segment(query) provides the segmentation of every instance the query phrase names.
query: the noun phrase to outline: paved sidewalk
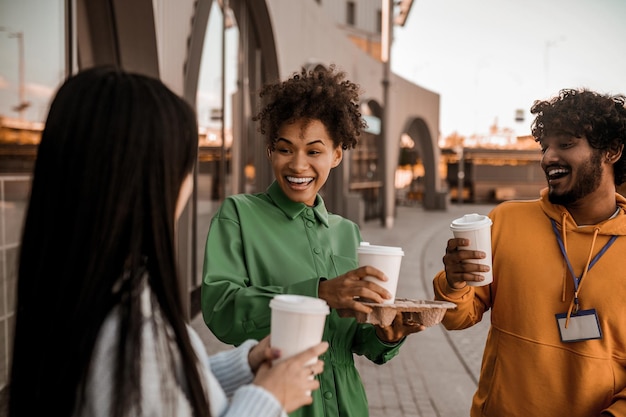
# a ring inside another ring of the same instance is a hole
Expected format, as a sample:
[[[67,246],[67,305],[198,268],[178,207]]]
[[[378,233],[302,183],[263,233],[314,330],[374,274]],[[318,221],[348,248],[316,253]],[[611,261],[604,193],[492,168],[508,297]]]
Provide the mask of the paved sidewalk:
[[[478,378],[483,347],[488,329],[489,319],[487,314],[479,325],[462,331],[447,331],[440,324],[408,338],[397,357],[383,365],[376,365],[362,357],[355,357],[356,365],[362,375],[370,406],[370,417],[467,417]],[[433,299],[432,278],[443,267],[442,260],[446,243],[451,235],[449,228],[450,221],[467,213],[487,214],[493,205],[450,204],[446,211],[426,211],[421,207],[398,207],[394,227],[390,229],[382,228],[378,222],[368,222],[362,228],[363,239],[369,243],[402,247],[405,253],[402,263],[397,296],[403,298],[428,300]],[[200,334],[211,354],[231,347],[217,340],[205,326],[199,314],[191,323]]]

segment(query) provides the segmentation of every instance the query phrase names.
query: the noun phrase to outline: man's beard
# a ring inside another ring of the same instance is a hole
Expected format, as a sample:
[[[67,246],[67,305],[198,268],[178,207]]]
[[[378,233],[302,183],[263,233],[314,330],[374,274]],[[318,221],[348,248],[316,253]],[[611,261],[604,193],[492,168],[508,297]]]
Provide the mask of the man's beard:
[[[556,194],[550,186],[548,197],[551,203],[566,206],[575,202],[595,191],[599,186],[602,174],[601,163],[601,152],[595,149],[590,160],[578,168],[576,174],[578,179],[576,184],[569,190],[561,194]]]

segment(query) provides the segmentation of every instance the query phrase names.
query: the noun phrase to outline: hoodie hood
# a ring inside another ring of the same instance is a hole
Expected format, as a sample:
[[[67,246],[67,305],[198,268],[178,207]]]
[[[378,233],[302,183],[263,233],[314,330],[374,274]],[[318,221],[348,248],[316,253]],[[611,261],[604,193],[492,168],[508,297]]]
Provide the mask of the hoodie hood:
[[[626,198],[616,192],[616,204],[619,210],[616,216],[601,222],[595,225],[585,226],[578,226],[570,214],[564,206],[551,203],[548,198],[548,187],[541,190],[541,196],[540,200],[542,209],[549,218],[555,220],[560,230],[573,231],[592,234],[596,232],[600,235],[614,235],[621,236],[626,235]]]

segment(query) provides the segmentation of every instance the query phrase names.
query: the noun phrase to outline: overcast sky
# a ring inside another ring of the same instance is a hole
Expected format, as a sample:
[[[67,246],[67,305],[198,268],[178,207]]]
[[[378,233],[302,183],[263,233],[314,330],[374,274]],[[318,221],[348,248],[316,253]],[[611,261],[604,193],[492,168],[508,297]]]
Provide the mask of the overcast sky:
[[[404,28],[396,26],[392,49],[391,66],[393,72],[423,87],[441,94],[440,132],[444,137],[455,131],[466,136],[475,133],[486,133],[493,123],[514,129],[519,134],[528,134],[532,119],[528,111],[534,100],[546,98],[556,93],[562,88],[586,87],[606,93],[626,93],[626,0],[415,0]],[[515,122],[515,109],[522,109],[525,114],[524,122]]]

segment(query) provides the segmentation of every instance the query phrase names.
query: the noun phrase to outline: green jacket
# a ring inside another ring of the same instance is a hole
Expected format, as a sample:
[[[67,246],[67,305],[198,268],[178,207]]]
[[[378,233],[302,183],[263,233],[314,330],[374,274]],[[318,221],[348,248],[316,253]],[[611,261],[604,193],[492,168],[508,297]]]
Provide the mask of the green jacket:
[[[317,297],[320,279],[331,279],[357,267],[357,248],[361,239],[358,226],[349,220],[327,212],[322,199],[318,194],[314,208],[289,200],[274,182],[265,193],[233,195],[227,198],[212,220],[207,239],[203,273],[202,296],[202,309],[204,320],[213,333],[223,342],[237,345],[250,338],[261,339],[270,333],[270,300],[277,294],[296,294]],[[364,355],[377,364],[385,363],[397,354],[401,344],[388,344],[378,340],[373,326],[358,323],[352,318],[340,318],[335,310],[331,310],[326,322],[323,339],[329,342],[329,350],[321,357],[325,363],[324,372],[318,376],[321,388],[313,392],[313,404],[294,412],[290,416],[345,417],[365,417],[369,415],[366,395],[359,375],[354,363],[353,354]]]

